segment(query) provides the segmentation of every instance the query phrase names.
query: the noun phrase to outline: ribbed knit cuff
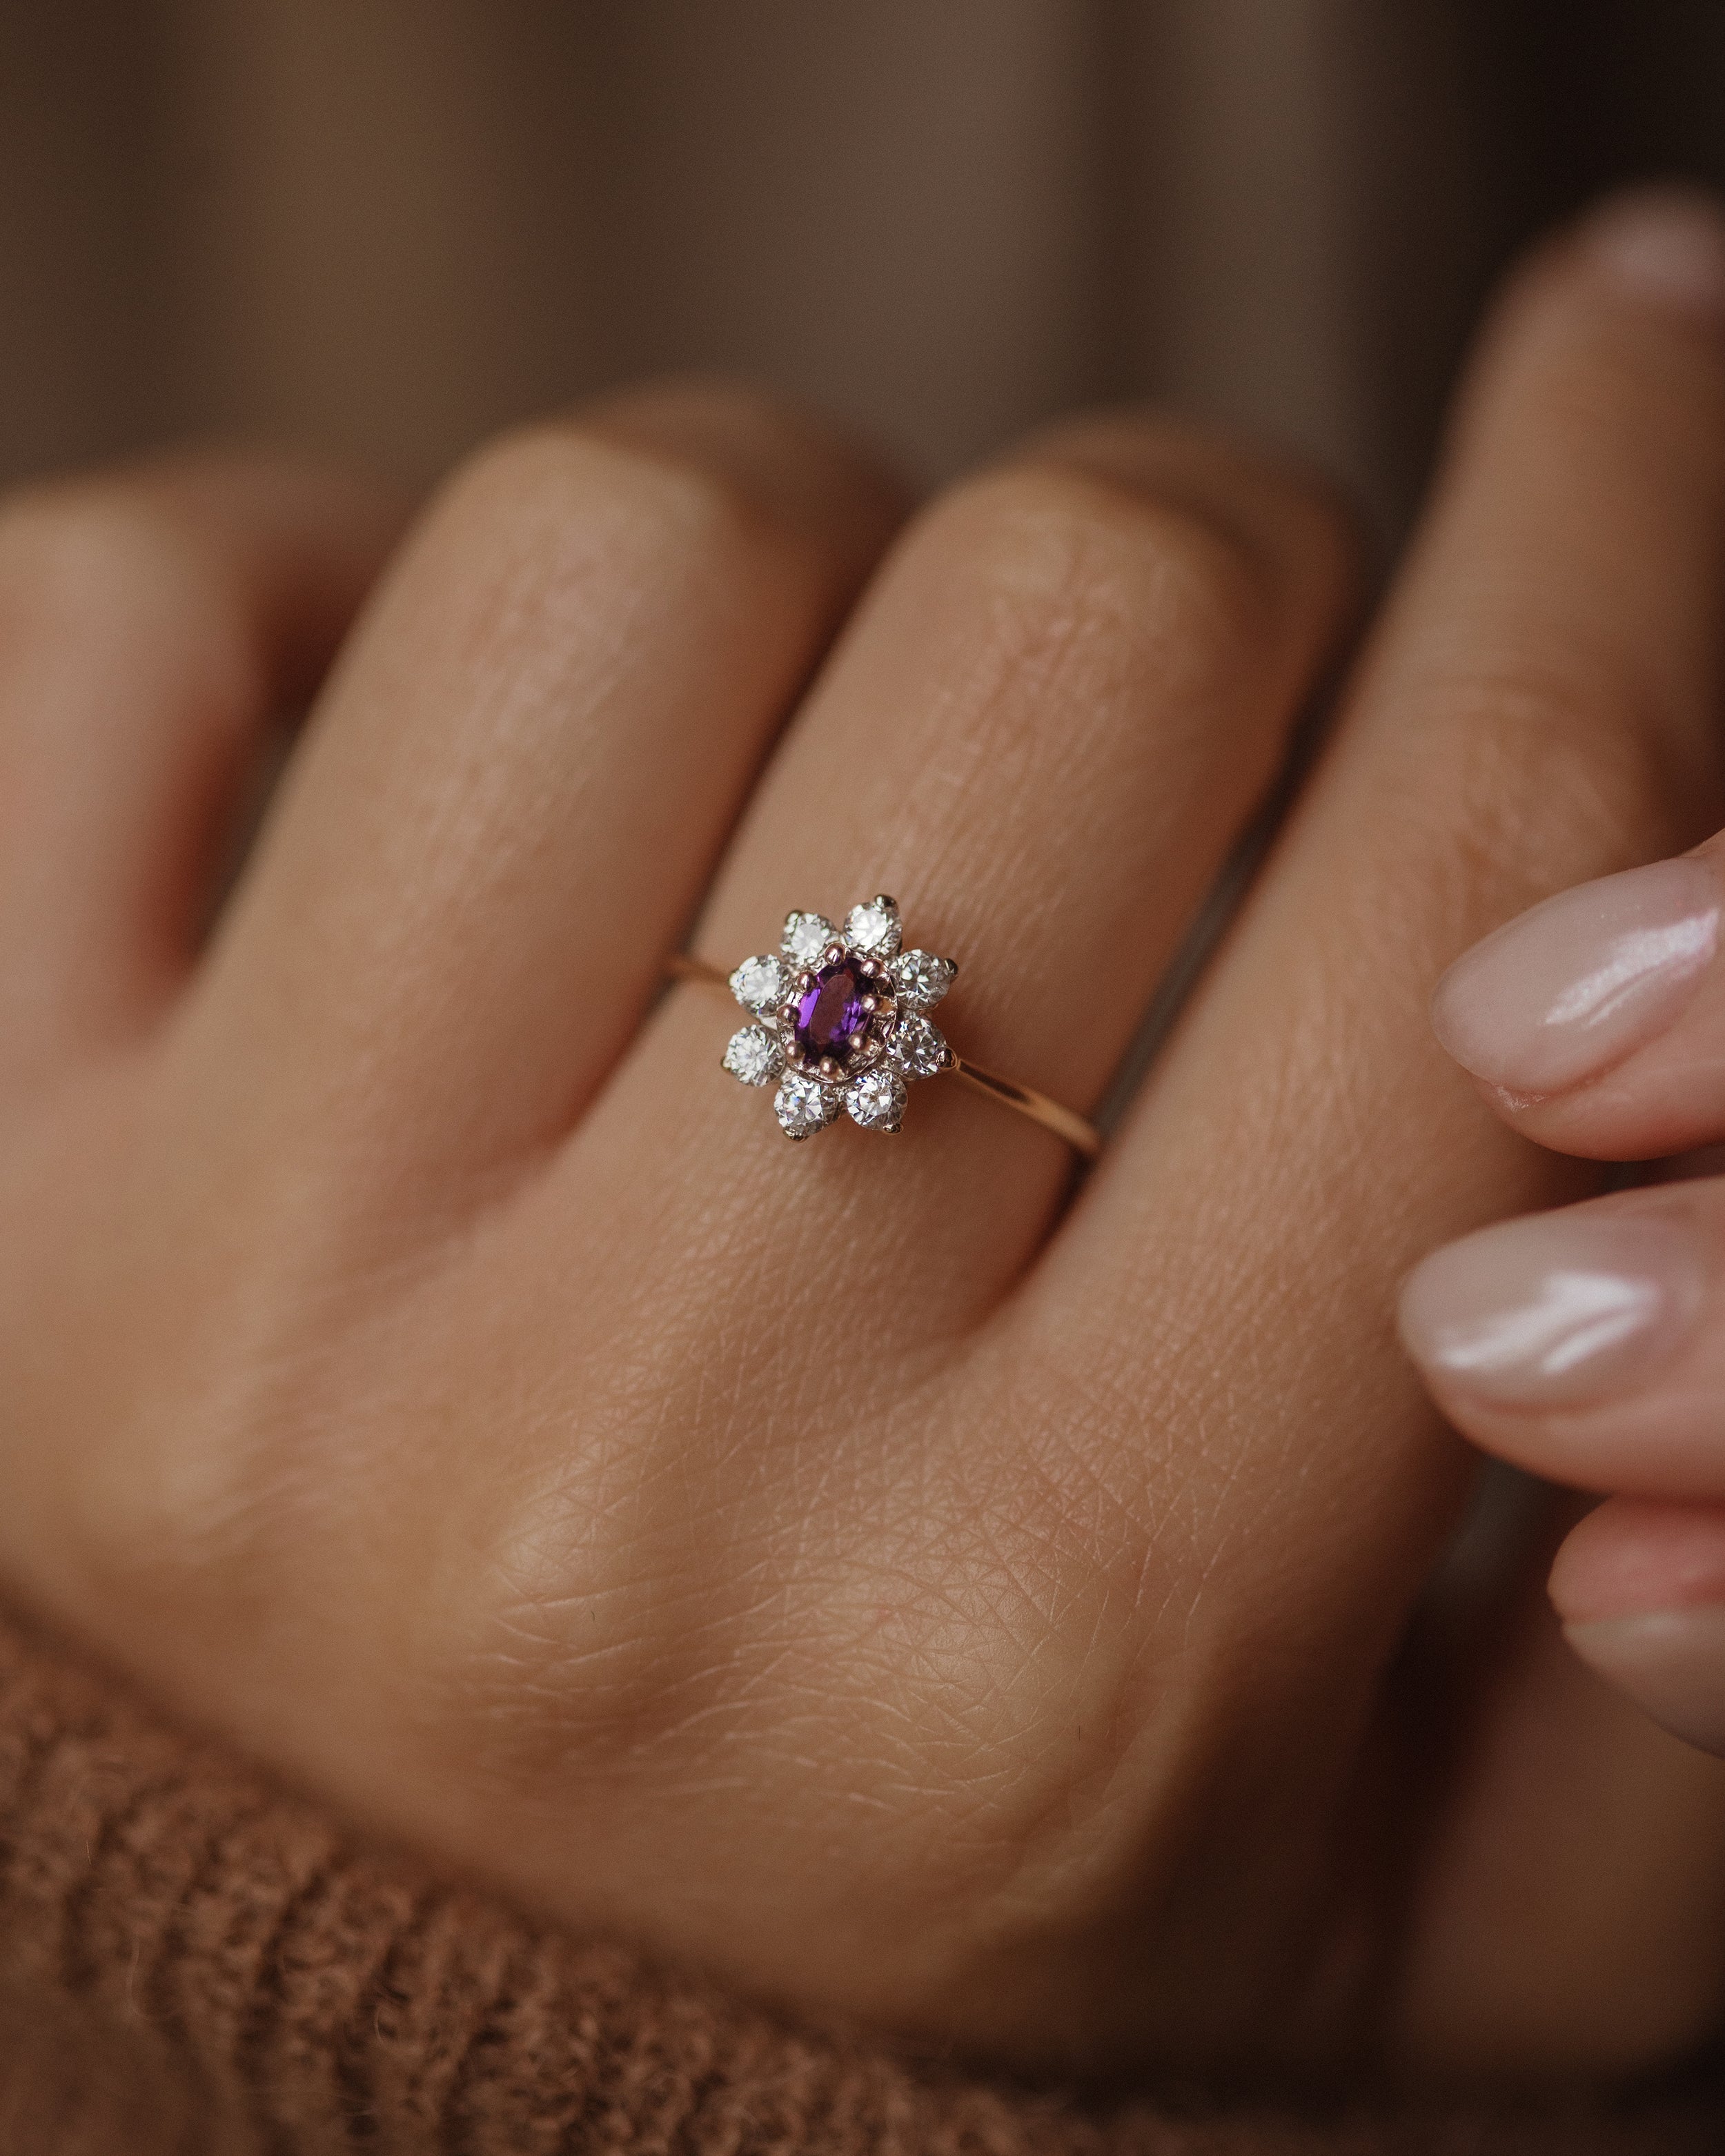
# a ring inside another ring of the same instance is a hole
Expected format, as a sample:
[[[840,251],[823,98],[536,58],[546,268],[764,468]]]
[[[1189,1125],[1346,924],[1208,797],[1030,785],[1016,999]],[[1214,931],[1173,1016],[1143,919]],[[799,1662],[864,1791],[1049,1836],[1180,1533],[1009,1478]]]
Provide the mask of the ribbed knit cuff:
[[[573,1939],[357,1841],[335,1820],[207,1744],[186,1739],[119,1684],[0,1614],[0,2156],[320,2156],[361,2148],[392,2156],[571,2156],[571,2152],[675,2152],[675,2156],[1699,2156],[1725,2146],[1725,2102],[1706,2090],[1612,2115],[1297,2119],[1251,2113],[1176,2118],[1139,2104],[1093,2116],[1075,2103],[920,2070],[883,2046],[791,2025],[704,1984],[660,1972],[620,1946]]]

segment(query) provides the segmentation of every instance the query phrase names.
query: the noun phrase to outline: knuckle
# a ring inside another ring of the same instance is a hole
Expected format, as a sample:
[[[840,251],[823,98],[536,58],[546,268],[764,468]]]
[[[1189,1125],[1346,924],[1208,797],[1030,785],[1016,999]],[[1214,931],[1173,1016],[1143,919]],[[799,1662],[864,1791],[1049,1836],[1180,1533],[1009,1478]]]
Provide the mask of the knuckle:
[[[1394,787],[1402,813],[1393,819],[1405,834],[1410,819],[1430,832],[1431,860],[1449,891],[1445,913],[1466,935],[1483,916],[1505,916],[1566,884],[1625,866],[1670,844],[1682,821],[1686,785],[1677,750],[1641,686],[1608,670],[1539,665],[1519,660],[1430,684],[1422,696],[1427,715],[1412,714],[1413,772],[1398,773]]]
[[[865,522],[887,527],[899,520],[907,500],[903,483],[870,444],[809,410],[757,384],[716,377],[688,377],[646,383],[586,408],[567,423],[578,431],[655,457],[695,462],[726,480],[749,506],[799,527],[822,526],[833,509],[861,514]]]
[[[153,1632],[203,1636],[249,1641],[267,1631],[279,1590],[290,1497],[264,1464],[291,1459],[290,1452],[255,1428],[216,1427],[187,1409],[183,1390],[141,1384],[131,1415],[115,1429],[90,1438],[65,1486],[66,1525],[81,1574],[100,1601]]]
[[[566,532],[598,531],[613,546],[629,543],[631,533],[660,546],[669,537],[685,534],[703,541],[720,536],[734,508],[723,485],[693,459],[650,456],[639,449],[551,423],[536,423],[484,444],[446,482],[437,501],[437,521],[461,528],[463,536],[496,536],[516,548],[548,543],[559,553],[567,549]]]
[[[214,730],[224,732],[262,694],[262,659],[231,599],[228,567],[148,481],[121,479],[57,483],[23,490],[0,503],[0,686],[8,691],[3,723],[11,733],[56,722],[54,706],[40,707],[31,694],[39,669],[60,667],[74,654],[86,664],[124,665],[131,695],[95,706],[90,723],[128,729],[153,691],[166,698],[161,708],[201,713]]]
[[[1028,647],[1097,645],[1132,649],[1166,669],[1171,689],[1203,691],[1258,664],[1274,629],[1279,596],[1264,562],[1243,540],[1193,507],[1054,465],[1029,465],[967,484],[932,513],[928,537],[975,584],[1008,634]]]
[[[178,521],[139,487],[85,480],[21,490],[0,504],[0,600],[14,629],[65,627],[176,598],[200,582],[196,552]]]
[[[668,638],[686,650],[735,634],[735,622],[786,557],[783,542],[761,525],[724,475],[696,457],[655,454],[571,427],[537,423],[485,444],[445,482],[407,552],[395,588],[394,605],[449,667],[478,682],[516,675],[530,651],[558,670],[612,658],[621,673]]]
[[[681,1733],[733,1721],[737,1682],[729,1656],[712,1627],[699,1620],[687,1633],[669,1631],[655,1614],[675,1585],[644,1574],[636,1582],[619,1582],[608,1592],[515,1595],[477,1586],[458,1638],[444,1634],[438,1647],[415,1646],[415,1688],[428,1705],[427,1721],[450,1734],[476,1779],[493,1787],[531,1792],[566,1781],[574,1763],[585,1774],[600,1779],[654,1747],[675,1747]]]
[[[533,422],[484,444],[444,486],[439,505],[444,521],[499,538],[513,554],[529,543],[565,567],[572,549],[588,558],[598,547],[624,572],[646,555],[744,569],[766,554],[783,559],[793,542],[803,552],[812,529],[821,534],[824,512],[847,486],[867,487],[867,460],[763,393],[727,386],[690,385],[638,393],[584,415]]]
[[[292,1227],[266,1202],[259,1224],[223,1242],[219,1257],[192,1255],[149,1279],[126,1282],[136,1317],[82,1403],[85,1440],[68,1452],[67,1532],[89,1577],[115,1607],[171,1619],[182,1634],[255,1643],[351,1535],[355,1522],[383,1517],[394,1422],[372,1374],[393,1322],[393,1281],[341,1264],[328,1216]]]
[[[725,1721],[739,1691],[740,1626],[711,1576],[700,1534],[644,1528],[638,1518],[654,1480],[652,1464],[625,1444],[614,1459],[608,1447],[584,1445],[548,1486],[528,1496],[503,1497],[471,1537],[458,1588],[416,1634],[413,1681],[434,1724],[454,1732],[475,1776],[498,1787],[531,1790],[566,1778],[572,1761],[599,1776],[651,1745],[673,1743],[681,1729]],[[626,1465],[634,1468],[634,1490],[620,1490],[616,1475]]]
[[[1309,462],[1187,422],[1130,408],[1084,413],[1051,429],[1036,444],[1037,456],[1132,490],[1191,504],[1195,514],[1210,518],[1271,547],[1291,572],[1312,566],[1351,578],[1362,542],[1357,507],[1335,480]]]

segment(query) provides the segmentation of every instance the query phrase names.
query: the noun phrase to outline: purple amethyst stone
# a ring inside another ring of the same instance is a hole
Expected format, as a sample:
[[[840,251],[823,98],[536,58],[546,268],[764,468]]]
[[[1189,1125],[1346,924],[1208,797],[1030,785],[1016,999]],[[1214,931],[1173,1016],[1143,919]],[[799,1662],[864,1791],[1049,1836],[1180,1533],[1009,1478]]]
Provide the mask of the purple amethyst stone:
[[[871,1014],[863,1002],[874,991],[854,958],[848,957],[823,967],[814,974],[813,984],[797,998],[794,1036],[805,1058],[814,1064],[829,1059],[841,1071],[849,1068],[867,1044]]]

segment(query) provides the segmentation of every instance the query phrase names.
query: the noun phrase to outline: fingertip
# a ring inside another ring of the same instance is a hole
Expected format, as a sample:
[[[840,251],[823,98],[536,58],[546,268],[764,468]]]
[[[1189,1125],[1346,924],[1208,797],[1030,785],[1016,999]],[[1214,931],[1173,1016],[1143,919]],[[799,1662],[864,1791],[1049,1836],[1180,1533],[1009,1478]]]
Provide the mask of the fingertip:
[[[1587,215],[1574,234],[1579,265],[1624,298],[1684,317],[1709,331],[1725,334],[1725,206],[1703,188],[1677,183],[1658,183],[1632,187],[1607,198]]]
[[[1585,1626],[1675,1608],[1725,1604],[1725,1503],[1673,1502],[1617,1496],[1594,1508],[1572,1530],[1557,1553],[1548,1584],[1552,1604],[1565,1625]]]
[[[1536,239],[1509,267],[1493,318],[1498,328],[1549,302],[1563,311],[1579,300],[1609,313],[1676,327],[1691,340],[1697,331],[1715,346],[1725,336],[1725,204],[1706,187],[1671,181],[1641,182],[1609,192]]]
[[[1677,1021],[1717,951],[1725,897],[1710,861],[1687,855],[1640,866],[1561,891],[1508,921],[1464,953],[1444,974],[1432,994],[1433,1029],[1447,1053],[1514,1109],[1585,1083],[1630,1055]]]
[[[1437,1393],[1471,1422],[1481,1414],[1527,1418],[1586,1408],[1640,1389],[1662,1368],[1691,1331],[1708,1293],[1713,1255],[1710,1237],[1683,1207],[1605,1201],[1493,1224],[1438,1249],[1417,1266],[1403,1287],[1398,1313],[1402,1343]]]
[[[1599,1677],[1627,1697],[1666,1730],[1703,1752],[1725,1755],[1725,1504],[1678,1502],[1615,1497],[1591,1512],[1567,1537],[1553,1566],[1548,1589],[1570,1648]]]

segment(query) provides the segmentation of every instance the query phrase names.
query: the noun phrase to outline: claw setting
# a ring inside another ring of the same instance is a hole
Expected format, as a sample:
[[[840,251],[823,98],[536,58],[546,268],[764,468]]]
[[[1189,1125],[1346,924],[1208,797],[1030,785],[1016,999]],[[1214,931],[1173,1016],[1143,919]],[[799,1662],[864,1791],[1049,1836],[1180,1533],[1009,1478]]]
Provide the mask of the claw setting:
[[[778,952],[746,959],[729,978],[732,993],[753,1022],[732,1037],[723,1065],[744,1084],[761,1087],[778,1080],[774,1112],[787,1137],[800,1142],[846,1113],[860,1127],[893,1134],[901,1128],[908,1081],[930,1077],[953,1065],[952,1051],[925,1014],[944,996],[957,970],[952,963],[919,950],[904,951],[898,907],[891,897],[880,895],[850,909],[842,931],[821,914],[794,910],[786,920]]]

